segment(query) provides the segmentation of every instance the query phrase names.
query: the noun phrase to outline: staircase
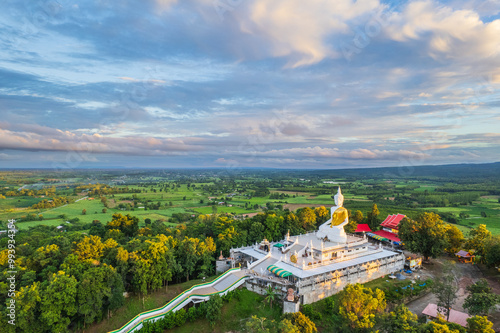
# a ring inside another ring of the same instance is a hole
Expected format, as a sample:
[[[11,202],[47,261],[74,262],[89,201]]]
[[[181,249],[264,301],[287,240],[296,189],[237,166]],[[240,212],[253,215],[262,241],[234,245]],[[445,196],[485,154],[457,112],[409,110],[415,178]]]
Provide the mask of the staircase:
[[[192,301],[208,301],[211,295],[217,294],[224,295],[242,285],[248,277],[246,270],[242,270],[239,268],[234,268],[227,271],[212,281],[205,283],[196,285],[183,292],[163,306],[163,307],[141,313],[135,317],[119,329],[109,332],[112,333],[118,333],[133,332],[141,329],[144,321],[156,321],[163,318],[168,312],[172,311],[174,312],[181,309]]]

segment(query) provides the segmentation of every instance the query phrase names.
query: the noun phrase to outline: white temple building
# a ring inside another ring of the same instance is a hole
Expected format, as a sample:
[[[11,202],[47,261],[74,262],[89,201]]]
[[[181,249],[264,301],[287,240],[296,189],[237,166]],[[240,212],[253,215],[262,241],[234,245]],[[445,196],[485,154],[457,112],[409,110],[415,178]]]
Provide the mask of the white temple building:
[[[366,237],[348,234],[344,232],[344,227],[348,222],[348,212],[343,206],[344,198],[339,187],[338,192],[334,197],[335,205],[331,207],[330,219],[321,225],[317,231],[295,236],[286,235],[284,240],[277,242],[268,242],[265,238],[261,243],[246,247],[231,249],[231,267],[239,266],[248,269],[251,277],[246,282],[246,287],[250,290],[263,294],[266,288],[271,285],[285,294],[289,288],[293,289],[298,301],[303,304],[308,304],[332,295],[342,290],[349,283],[363,283],[395,272],[403,269],[405,258],[402,253],[382,248],[382,246],[369,243]]]

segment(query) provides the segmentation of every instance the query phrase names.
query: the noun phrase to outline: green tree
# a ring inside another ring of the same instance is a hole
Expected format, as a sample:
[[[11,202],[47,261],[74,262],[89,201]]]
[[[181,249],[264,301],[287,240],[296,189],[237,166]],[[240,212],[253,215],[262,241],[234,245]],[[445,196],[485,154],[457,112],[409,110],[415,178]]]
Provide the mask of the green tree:
[[[316,224],[316,215],[312,209],[308,207],[304,207],[306,208],[301,209],[298,215],[298,216],[303,228],[306,230],[312,230],[315,228]]]
[[[446,232],[446,236],[448,244],[446,248],[446,252],[453,254],[459,251],[462,247],[464,241],[464,237],[462,232],[455,226],[450,224]]]
[[[280,322],[279,327],[279,332],[282,333],[301,333],[298,327],[294,325],[290,319],[285,318]]]
[[[490,237],[486,239],[484,244],[485,260],[486,264],[490,267],[500,266],[500,236],[496,236],[494,237]]]
[[[488,283],[485,279],[480,279],[480,280],[466,288],[469,294],[465,300],[463,305],[464,309],[467,309],[470,315],[474,315],[487,316],[490,310],[498,304],[500,303],[500,296],[492,292],[492,290]]]
[[[92,236],[85,236],[80,242],[76,243],[76,247],[73,252],[77,255],[80,260],[88,260],[86,259],[94,260],[98,260],[102,257],[105,246],[102,242],[100,237],[91,235]]]
[[[327,209],[323,206],[319,207],[315,207],[314,211],[316,215],[316,219],[317,223],[321,224],[325,222],[329,219],[330,215],[330,213],[328,209]]]
[[[378,288],[374,291],[359,284],[349,284],[344,289],[340,296],[339,305],[339,313],[350,328],[355,330],[360,329],[369,329],[374,327],[376,320],[376,315],[382,314],[386,307],[385,293]]]
[[[377,229],[380,223],[378,217],[380,213],[376,204],[374,203],[371,210],[367,215],[367,222],[369,225],[371,229]]]
[[[349,219],[348,224],[344,226],[344,229],[346,233],[354,233],[357,228],[357,224],[359,224],[353,219]]]
[[[475,249],[475,255],[483,257],[485,254],[485,247],[486,240],[492,236],[491,231],[487,230],[486,225],[480,224],[477,228],[473,229],[469,232],[469,237],[466,244],[467,249]]]
[[[136,235],[139,228],[138,223],[139,225],[139,220],[137,217],[129,215],[130,214],[125,215],[125,216],[119,213],[114,213],[111,221],[107,223],[106,228],[109,230],[117,229],[127,236],[132,237]]]
[[[353,220],[357,222],[358,224],[363,222],[364,217],[362,212],[360,210],[356,210],[356,211],[353,217]]]
[[[40,291],[40,282],[34,282],[33,284],[26,287],[22,287],[16,296],[16,306],[18,310],[16,314],[16,325],[22,332],[29,333],[37,333],[43,328],[43,324],[40,321],[40,304],[41,300]]]
[[[106,276],[105,269],[110,269],[105,266],[100,267],[92,267],[83,274],[82,280],[78,286],[78,313],[84,317],[84,326],[102,318],[102,313],[104,306],[105,298],[109,298],[111,294],[111,289],[109,285],[105,283]]]
[[[214,327],[216,323],[220,320],[221,316],[221,310],[223,303],[222,299],[219,294],[215,294],[213,295],[212,295],[207,303],[206,312],[206,317],[209,321],[211,326]]]
[[[77,306],[76,302],[78,281],[72,276],[68,276],[64,271],[59,271],[58,273],[54,273],[51,278],[46,289],[43,292],[43,297],[41,303],[41,320],[54,332],[65,332],[71,321],[71,317],[77,312]]]
[[[263,224],[259,222],[253,222],[250,226],[249,235],[248,233],[249,239],[249,241],[253,243],[262,241],[264,237],[264,232],[265,228]]]
[[[432,321],[419,327],[419,333],[462,333],[459,329],[453,328],[452,329],[450,324],[444,321],[436,320],[437,321]]]
[[[297,312],[292,315],[292,322],[295,327],[297,327],[299,332],[304,333],[313,333],[317,332],[317,329],[315,323],[301,312]]]
[[[418,326],[417,315],[413,314],[404,304],[400,304],[392,311],[387,314],[383,327],[385,332],[389,333],[412,332],[416,332]]]
[[[452,272],[452,267],[449,265],[443,268],[444,275],[441,278],[436,280],[432,288],[433,293],[434,293],[438,300],[437,303],[439,312],[441,312],[445,317],[448,322],[450,311],[457,298],[458,287],[454,280],[454,276]]]
[[[460,212],[459,215],[460,218],[465,219],[467,219],[471,216],[467,213],[465,212]]]
[[[245,323],[246,332],[253,333],[270,333],[272,328],[272,322],[267,320],[265,317],[258,317],[254,315]]]
[[[475,317],[468,318],[467,321],[467,333],[493,333],[495,332],[492,327],[493,327],[493,323],[488,320],[486,316],[473,316]]]
[[[418,216],[416,220],[411,220],[407,218],[402,220],[399,226],[399,236],[408,251],[421,254],[428,260],[431,257],[435,258],[443,253],[444,249],[448,246],[447,235],[448,225],[442,221],[438,215],[434,213],[423,213]]]
[[[198,239],[185,237],[179,244],[178,248],[177,255],[186,275],[187,282],[189,278],[196,268],[196,264],[198,260],[197,247]]]
[[[271,308],[272,308],[272,303],[278,298],[278,294],[275,291],[271,285],[266,289],[265,294],[265,301],[269,303]]]

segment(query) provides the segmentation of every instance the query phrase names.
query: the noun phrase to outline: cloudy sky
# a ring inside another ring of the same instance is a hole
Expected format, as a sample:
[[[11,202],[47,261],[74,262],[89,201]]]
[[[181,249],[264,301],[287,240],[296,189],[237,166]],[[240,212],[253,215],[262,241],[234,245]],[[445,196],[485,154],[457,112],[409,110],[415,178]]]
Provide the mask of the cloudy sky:
[[[332,0],[256,0],[26,1],[9,0],[0,2],[0,168],[23,167],[75,168],[84,167],[228,167],[325,168],[492,162],[500,159],[500,0],[428,1]]]

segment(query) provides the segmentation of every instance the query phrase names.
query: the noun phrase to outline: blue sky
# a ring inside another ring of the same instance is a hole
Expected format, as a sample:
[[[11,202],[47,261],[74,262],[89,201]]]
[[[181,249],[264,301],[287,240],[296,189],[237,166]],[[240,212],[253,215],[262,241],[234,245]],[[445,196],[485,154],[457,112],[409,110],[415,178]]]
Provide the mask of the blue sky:
[[[227,167],[334,168],[492,162],[500,160],[500,0],[479,1],[281,0],[250,0],[52,1],[11,1],[0,2],[0,167],[43,167],[52,168],[107,167]]]

